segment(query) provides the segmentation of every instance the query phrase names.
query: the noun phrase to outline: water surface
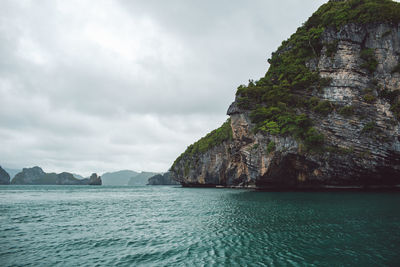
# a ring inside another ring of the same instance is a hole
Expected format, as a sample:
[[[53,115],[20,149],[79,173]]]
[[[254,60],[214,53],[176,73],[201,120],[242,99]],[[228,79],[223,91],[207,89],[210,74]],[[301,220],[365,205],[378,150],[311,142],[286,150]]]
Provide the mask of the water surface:
[[[0,186],[0,266],[164,266],[243,265],[266,266],[357,266],[400,265],[400,193],[344,192],[255,192],[244,190],[184,188],[167,186],[151,187],[29,186]]]

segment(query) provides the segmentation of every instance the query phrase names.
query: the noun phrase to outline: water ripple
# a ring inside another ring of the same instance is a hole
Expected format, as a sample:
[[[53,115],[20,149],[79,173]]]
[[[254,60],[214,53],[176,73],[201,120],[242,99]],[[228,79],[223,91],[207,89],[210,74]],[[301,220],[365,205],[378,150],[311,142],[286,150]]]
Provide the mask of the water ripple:
[[[399,194],[363,193],[264,193],[239,190],[197,189],[174,187],[132,187],[38,186],[0,186],[0,266],[41,266],[188,266],[243,265],[264,266],[344,266],[399,265],[400,227],[400,198]]]

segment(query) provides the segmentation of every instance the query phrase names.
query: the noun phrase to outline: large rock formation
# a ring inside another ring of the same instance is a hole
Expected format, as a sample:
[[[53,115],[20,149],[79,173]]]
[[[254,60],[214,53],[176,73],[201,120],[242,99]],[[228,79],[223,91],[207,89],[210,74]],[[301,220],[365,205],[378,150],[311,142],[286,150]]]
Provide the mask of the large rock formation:
[[[12,179],[11,184],[26,185],[86,185],[90,184],[90,179],[78,179],[73,176],[73,174],[65,172],[59,174],[53,173],[47,173],[43,171],[40,167],[36,166],[31,168],[25,168],[20,172]],[[101,185],[101,179],[100,182]]]
[[[87,184],[92,185],[102,185],[102,181],[100,176],[96,176],[98,175],[95,173],[94,173],[90,176],[89,181],[89,183]]]
[[[0,166],[0,185],[6,185],[10,184],[10,177],[8,173]]]
[[[299,188],[329,186],[392,186],[400,183],[400,4],[387,0],[351,0],[347,1],[331,1],[323,6],[279,48],[269,61],[270,67],[266,75],[258,81],[239,87],[235,102],[228,108],[229,122],[232,132],[218,137],[215,131],[191,146],[176,160],[171,168],[174,178],[184,186],[204,186],[225,185],[254,186],[266,188],[274,187],[294,187]]]
[[[163,174],[158,174],[149,178],[148,181],[147,185],[176,185],[180,184],[176,181],[172,179],[170,172],[167,172]]]

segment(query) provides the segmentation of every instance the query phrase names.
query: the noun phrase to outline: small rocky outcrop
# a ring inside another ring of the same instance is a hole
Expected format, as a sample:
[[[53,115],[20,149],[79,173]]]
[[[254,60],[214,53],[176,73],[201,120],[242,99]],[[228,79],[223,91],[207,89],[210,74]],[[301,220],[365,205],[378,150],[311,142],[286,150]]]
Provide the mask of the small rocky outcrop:
[[[228,108],[230,134],[225,133],[226,124],[190,146],[174,163],[171,169],[174,179],[186,186],[252,186],[262,188],[278,188],[363,187],[390,187],[400,184],[400,4],[389,0],[328,1],[274,53],[269,61],[270,67],[264,78],[238,87],[235,102]]]
[[[176,181],[172,179],[171,174],[170,172],[167,172],[163,174],[158,174],[148,179],[148,184],[146,185],[176,185],[180,184]]]
[[[0,166],[0,185],[9,185],[10,183],[10,177],[8,173]]]
[[[89,181],[89,183],[87,184],[92,185],[102,185],[102,181],[100,176],[99,176],[95,173],[94,173],[90,176]]]

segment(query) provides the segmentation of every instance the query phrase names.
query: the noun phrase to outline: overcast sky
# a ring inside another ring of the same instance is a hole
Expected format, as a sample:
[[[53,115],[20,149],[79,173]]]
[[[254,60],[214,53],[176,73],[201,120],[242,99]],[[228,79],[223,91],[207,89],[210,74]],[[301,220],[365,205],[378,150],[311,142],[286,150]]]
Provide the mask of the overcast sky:
[[[0,166],[11,168],[40,166],[49,172],[69,171],[85,175],[123,169],[154,171],[166,171],[177,157],[189,145],[210,131],[220,126],[226,119],[226,110],[233,100],[237,86],[262,77],[268,68],[267,60],[284,39],[288,38],[325,0],[236,1],[228,0],[210,0],[194,1],[182,0],[154,1],[108,0],[84,1],[47,0],[40,1],[0,0]]]

